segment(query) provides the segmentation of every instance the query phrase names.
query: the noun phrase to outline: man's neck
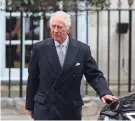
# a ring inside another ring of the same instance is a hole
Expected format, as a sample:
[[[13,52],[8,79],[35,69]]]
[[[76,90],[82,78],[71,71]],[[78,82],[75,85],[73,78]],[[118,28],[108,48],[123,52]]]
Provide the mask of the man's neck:
[[[68,38],[68,34],[65,39],[62,41],[56,41],[60,44],[61,44],[65,42]]]
[[[61,45],[65,46],[66,47],[67,47],[69,42],[69,38],[67,34],[67,37],[63,42],[59,42],[55,40],[55,44],[56,46]]]

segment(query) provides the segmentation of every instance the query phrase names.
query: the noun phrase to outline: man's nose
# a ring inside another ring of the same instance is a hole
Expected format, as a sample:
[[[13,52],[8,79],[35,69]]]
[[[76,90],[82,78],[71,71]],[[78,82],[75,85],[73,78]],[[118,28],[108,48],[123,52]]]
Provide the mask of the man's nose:
[[[57,26],[56,28],[55,26],[54,32],[58,32]]]

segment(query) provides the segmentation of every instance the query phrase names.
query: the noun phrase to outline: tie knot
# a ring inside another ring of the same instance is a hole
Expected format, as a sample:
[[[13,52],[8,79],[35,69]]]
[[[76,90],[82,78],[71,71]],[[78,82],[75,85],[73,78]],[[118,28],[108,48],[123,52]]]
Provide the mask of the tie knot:
[[[59,44],[58,47],[62,49],[64,46],[65,45]]]

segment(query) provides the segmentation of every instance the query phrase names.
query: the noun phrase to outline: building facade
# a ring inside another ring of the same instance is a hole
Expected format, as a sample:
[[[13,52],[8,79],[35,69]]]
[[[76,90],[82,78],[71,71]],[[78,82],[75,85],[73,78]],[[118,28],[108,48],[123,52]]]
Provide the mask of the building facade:
[[[104,72],[106,79],[108,75],[108,50],[109,52],[109,79],[110,79],[112,83],[117,83],[118,79],[118,74],[120,71],[120,78],[121,82],[126,83],[124,84],[128,83],[128,76],[129,76],[128,72],[129,52],[128,54],[129,48],[129,27],[126,32],[120,35],[117,31],[117,25],[120,21],[120,23],[125,23],[129,26],[129,6],[127,1],[125,0],[121,0],[121,2],[118,0],[112,0],[111,2],[110,11],[108,15],[108,10],[100,11],[96,11],[91,10],[87,12],[85,10],[77,12],[77,21],[75,21],[76,12],[70,12],[73,16],[74,21],[73,22],[73,36],[77,38],[79,40],[90,45],[92,54],[96,61],[98,61],[98,65],[100,69]],[[0,75],[2,82],[6,81],[8,82],[10,75],[11,80],[14,81],[19,81],[20,79],[20,63],[19,59],[13,61],[14,66],[10,66],[10,72],[9,74],[9,69],[7,65],[8,64],[6,61],[8,55],[6,55],[7,48],[6,47],[11,44],[11,49],[12,51],[12,47],[16,46],[16,56],[21,56],[17,53],[20,53],[20,49],[21,38],[22,40],[23,45],[22,46],[23,50],[22,61],[22,78],[24,82],[27,82],[28,71],[27,69],[28,65],[27,56],[29,59],[29,55],[30,51],[29,49],[33,43],[35,43],[44,39],[43,33],[44,27],[44,19],[41,17],[38,22],[36,20],[34,24],[37,26],[39,26],[34,29],[35,34],[38,34],[38,38],[34,39],[34,40],[30,38],[26,38],[26,34],[29,33],[30,24],[29,23],[30,20],[25,18],[26,14],[24,13],[22,18],[23,22],[22,25],[23,29],[22,36],[18,34],[18,39],[14,40],[10,40],[12,41],[6,39],[6,20],[10,15],[10,13],[5,11],[6,0],[1,0],[0,3],[0,16],[0,34],[1,32],[0,39],[0,56],[1,54],[0,61],[1,66],[0,64],[1,70]],[[131,36],[132,44],[132,83],[135,83],[135,74],[134,76],[135,69],[135,65],[134,60],[135,62],[135,56],[134,54],[135,50],[134,45],[135,47],[135,39],[134,35],[135,31],[135,12],[134,10],[132,10],[132,38]],[[20,12],[14,13],[13,11],[12,16],[19,18],[20,18],[21,14]],[[132,9],[134,9],[135,7],[135,2],[132,6]],[[123,9],[119,14],[119,8]],[[85,7],[85,4],[81,3],[80,4]],[[119,56],[119,47],[120,49],[120,59]],[[14,55],[10,55],[10,60],[13,56]],[[108,42],[110,43],[109,46],[110,46],[108,49]],[[48,17],[51,14],[47,14]],[[18,33],[21,33],[19,30]],[[28,51],[27,53],[27,49],[28,47]]]

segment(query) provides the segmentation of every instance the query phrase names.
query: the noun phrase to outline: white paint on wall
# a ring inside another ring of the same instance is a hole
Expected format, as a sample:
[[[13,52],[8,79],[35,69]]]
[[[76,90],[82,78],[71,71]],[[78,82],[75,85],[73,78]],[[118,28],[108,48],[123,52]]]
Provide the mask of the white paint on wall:
[[[112,82],[116,82],[118,79],[118,41],[119,43],[118,35],[116,31],[116,26],[119,21],[118,11],[111,11],[110,18],[110,79]],[[105,76],[106,77],[107,77],[107,73],[108,47],[108,13],[105,11],[103,11],[99,13],[100,15],[99,19],[100,24],[99,35],[99,61],[100,59],[99,68],[104,72]],[[128,48],[129,36],[128,38],[129,30],[126,34],[122,34],[120,43],[121,45],[121,58],[120,63],[121,77],[121,81],[124,82],[128,83]],[[92,54],[95,59],[96,59],[96,54],[97,36],[97,17],[96,13],[94,13],[90,12],[90,29],[89,40],[89,44],[91,47]],[[135,58],[135,53],[134,55],[135,50],[134,45],[135,47],[135,36],[134,38],[135,30],[135,11],[133,11],[132,26],[132,83],[135,79],[135,73],[134,75],[135,69],[135,62],[134,64]],[[126,23],[128,23],[129,20],[128,15],[129,17],[128,11],[122,11],[121,14],[121,22]],[[112,0],[111,8],[118,8],[118,0]],[[122,4],[121,8],[127,8],[128,10],[128,5],[126,0],[122,0]],[[132,7],[135,8],[135,2]],[[123,64],[123,59],[124,61],[124,67]]]

